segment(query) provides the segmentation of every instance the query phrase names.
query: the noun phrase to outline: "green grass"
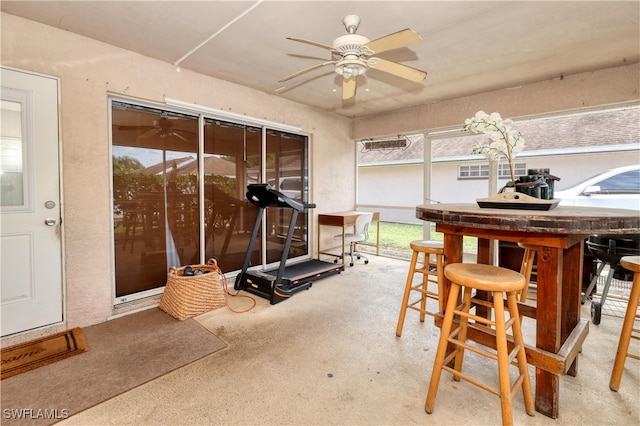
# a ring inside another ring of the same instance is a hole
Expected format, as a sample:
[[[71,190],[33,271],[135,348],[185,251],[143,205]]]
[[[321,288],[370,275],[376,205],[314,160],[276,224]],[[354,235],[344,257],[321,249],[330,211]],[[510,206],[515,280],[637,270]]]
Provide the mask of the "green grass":
[[[419,239],[424,239],[422,225],[415,225],[392,222],[380,222],[380,227],[379,250],[381,255],[404,258],[411,258],[411,250],[409,246],[411,241]],[[469,253],[477,253],[477,239],[470,237],[464,237],[464,252]],[[377,228],[374,222],[370,229],[369,243],[375,244],[377,235]],[[440,233],[436,233],[433,226],[430,239],[435,240],[442,241],[444,236]],[[375,249],[370,247],[363,251],[373,252]]]
[[[412,225],[389,222],[380,222],[380,245],[397,248],[402,248],[407,247],[410,241],[418,239],[423,239],[423,226],[419,225]],[[371,238],[375,239],[377,229],[374,224]]]

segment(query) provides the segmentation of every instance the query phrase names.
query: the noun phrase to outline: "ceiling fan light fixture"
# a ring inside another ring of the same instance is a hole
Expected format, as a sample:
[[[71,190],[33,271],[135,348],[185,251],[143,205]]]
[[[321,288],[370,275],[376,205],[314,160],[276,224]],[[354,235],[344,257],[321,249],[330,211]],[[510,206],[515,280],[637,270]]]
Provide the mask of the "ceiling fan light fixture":
[[[347,78],[354,76],[356,77],[365,73],[367,68],[366,64],[362,61],[358,60],[343,60],[338,62],[335,66],[335,72]]]

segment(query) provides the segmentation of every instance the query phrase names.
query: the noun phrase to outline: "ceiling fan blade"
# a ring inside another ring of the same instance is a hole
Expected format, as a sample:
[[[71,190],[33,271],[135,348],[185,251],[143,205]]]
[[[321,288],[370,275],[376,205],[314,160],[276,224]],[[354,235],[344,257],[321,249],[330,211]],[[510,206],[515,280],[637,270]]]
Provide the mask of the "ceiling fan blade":
[[[347,78],[343,78],[343,100],[351,99],[352,98],[356,95],[357,77],[353,76]]]
[[[316,61],[325,61],[326,59],[326,57],[313,56],[308,55],[304,55],[294,54],[288,53],[287,56],[294,58],[306,59],[310,59]]]
[[[148,126],[144,125],[138,126],[120,125],[122,126],[118,126],[118,130],[149,130],[157,128],[154,126]]]
[[[333,47],[325,44],[308,40],[304,39],[297,38],[291,37],[287,37],[287,39],[311,45],[322,48],[328,50],[333,51],[334,49]]]
[[[180,129],[172,129],[171,131],[174,133],[179,133],[183,135],[189,136],[193,136],[197,133],[192,131]]]
[[[398,63],[378,58],[370,58],[368,64],[370,68],[376,69],[415,82],[419,82],[425,79],[427,75],[426,72]]]
[[[174,136],[186,142],[188,142],[190,141],[178,133],[174,131],[172,131],[168,133],[168,136]]]
[[[376,54],[382,52],[402,47],[418,42],[422,40],[421,36],[414,30],[407,28],[407,29],[391,34],[369,42],[362,47],[372,50],[372,54]]]
[[[286,81],[303,74],[309,72],[327,65],[333,64],[337,61],[327,61],[313,66],[297,72],[288,76],[282,78],[277,81],[282,82]]]
[[[140,138],[145,139],[146,139],[151,137],[159,132],[159,130],[158,128],[154,128],[152,129],[147,131],[137,136]]]

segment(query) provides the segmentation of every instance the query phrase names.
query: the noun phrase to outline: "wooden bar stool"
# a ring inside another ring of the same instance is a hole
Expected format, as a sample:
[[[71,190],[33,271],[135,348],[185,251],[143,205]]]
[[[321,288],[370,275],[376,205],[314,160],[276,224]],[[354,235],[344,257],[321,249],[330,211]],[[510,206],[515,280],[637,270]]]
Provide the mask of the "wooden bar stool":
[[[640,360],[640,356],[634,354],[628,353],[630,338],[640,340],[640,329],[634,329],[634,320],[640,319],[640,315],[637,314],[637,310],[640,303],[640,256],[625,256],[621,258],[620,263],[624,268],[634,272],[634,278],[625,316],[610,381],[610,389],[614,391],[618,391],[626,359],[628,357]]]
[[[517,392],[518,388],[522,388],[527,415],[533,416],[535,412],[517,304],[517,298],[526,282],[522,274],[505,268],[490,265],[478,264],[452,263],[445,268],[444,273],[451,283],[444,319],[425,405],[425,412],[432,413],[442,370],[446,370],[452,373],[456,381],[463,379],[500,397],[501,401],[502,423],[508,425],[513,423],[512,412],[512,398]],[[468,375],[461,373],[465,349],[495,360],[498,364],[499,390],[491,387]],[[469,318],[474,320],[477,326],[487,328],[496,337],[496,351],[485,350],[478,344],[468,344],[466,338]],[[494,309],[495,321],[470,313],[472,303],[485,305]],[[493,303],[472,299],[471,294],[474,289],[492,293]],[[510,383],[509,367],[515,357],[520,374],[512,387]],[[513,350],[509,353],[506,332],[510,327],[512,331],[514,344]],[[504,294],[506,294],[509,318],[505,320],[504,301]],[[460,321],[456,328],[452,330],[455,315],[459,317]],[[461,287],[464,287],[462,303],[458,304]],[[448,344],[453,344],[453,351],[446,356]],[[455,357],[454,368],[448,366]]]
[[[525,278],[525,283],[526,283],[519,296],[519,301],[526,302],[529,287],[535,258],[537,252],[538,246],[533,245],[524,243],[518,243],[518,246],[524,249],[523,261],[522,262],[520,272]]]
[[[415,240],[410,243],[413,254],[411,260],[396,331],[396,335],[400,338],[402,331],[407,309],[412,309],[420,312],[420,321],[424,322],[426,314],[434,316],[436,312],[432,312],[427,309],[427,299],[437,300],[439,304],[439,311],[443,311],[440,295],[443,285],[443,280],[444,244],[440,241]],[[422,273],[422,282],[415,285],[413,283],[415,273]],[[412,291],[418,292],[421,296],[413,301],[409,301]],[[422,267],[417,267],[418,259],[421,252],[424,257]],[[428,284],[433,284],[437,285],[437,291],[431,291]]]

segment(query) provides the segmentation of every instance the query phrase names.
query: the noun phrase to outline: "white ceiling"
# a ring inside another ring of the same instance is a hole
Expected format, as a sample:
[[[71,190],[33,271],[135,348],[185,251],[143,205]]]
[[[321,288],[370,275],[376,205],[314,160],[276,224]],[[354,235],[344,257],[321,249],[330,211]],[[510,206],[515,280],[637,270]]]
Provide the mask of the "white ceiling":
[[[640,1],[531,1],[275,1],[1,1],[2,11],[83,35],[191,70],[247,86],[324,110],[351,117],[360,116],[503,88],[640,61]],[[340,76],[329,65],[281,84],[278,79],[331,58],[327,50],[285,39],[295,37],[330,45],[335,38],[346,33],[341,19],[347,14],[359,14],[362,20],[358,33],[372,40],[406,28],[412,28],[422,36],[422,42],[379,54],[382,58],[398,62],[429,72],[426,81],[415,83],[372,69],[359,78],[356,99],[343,102]]]

